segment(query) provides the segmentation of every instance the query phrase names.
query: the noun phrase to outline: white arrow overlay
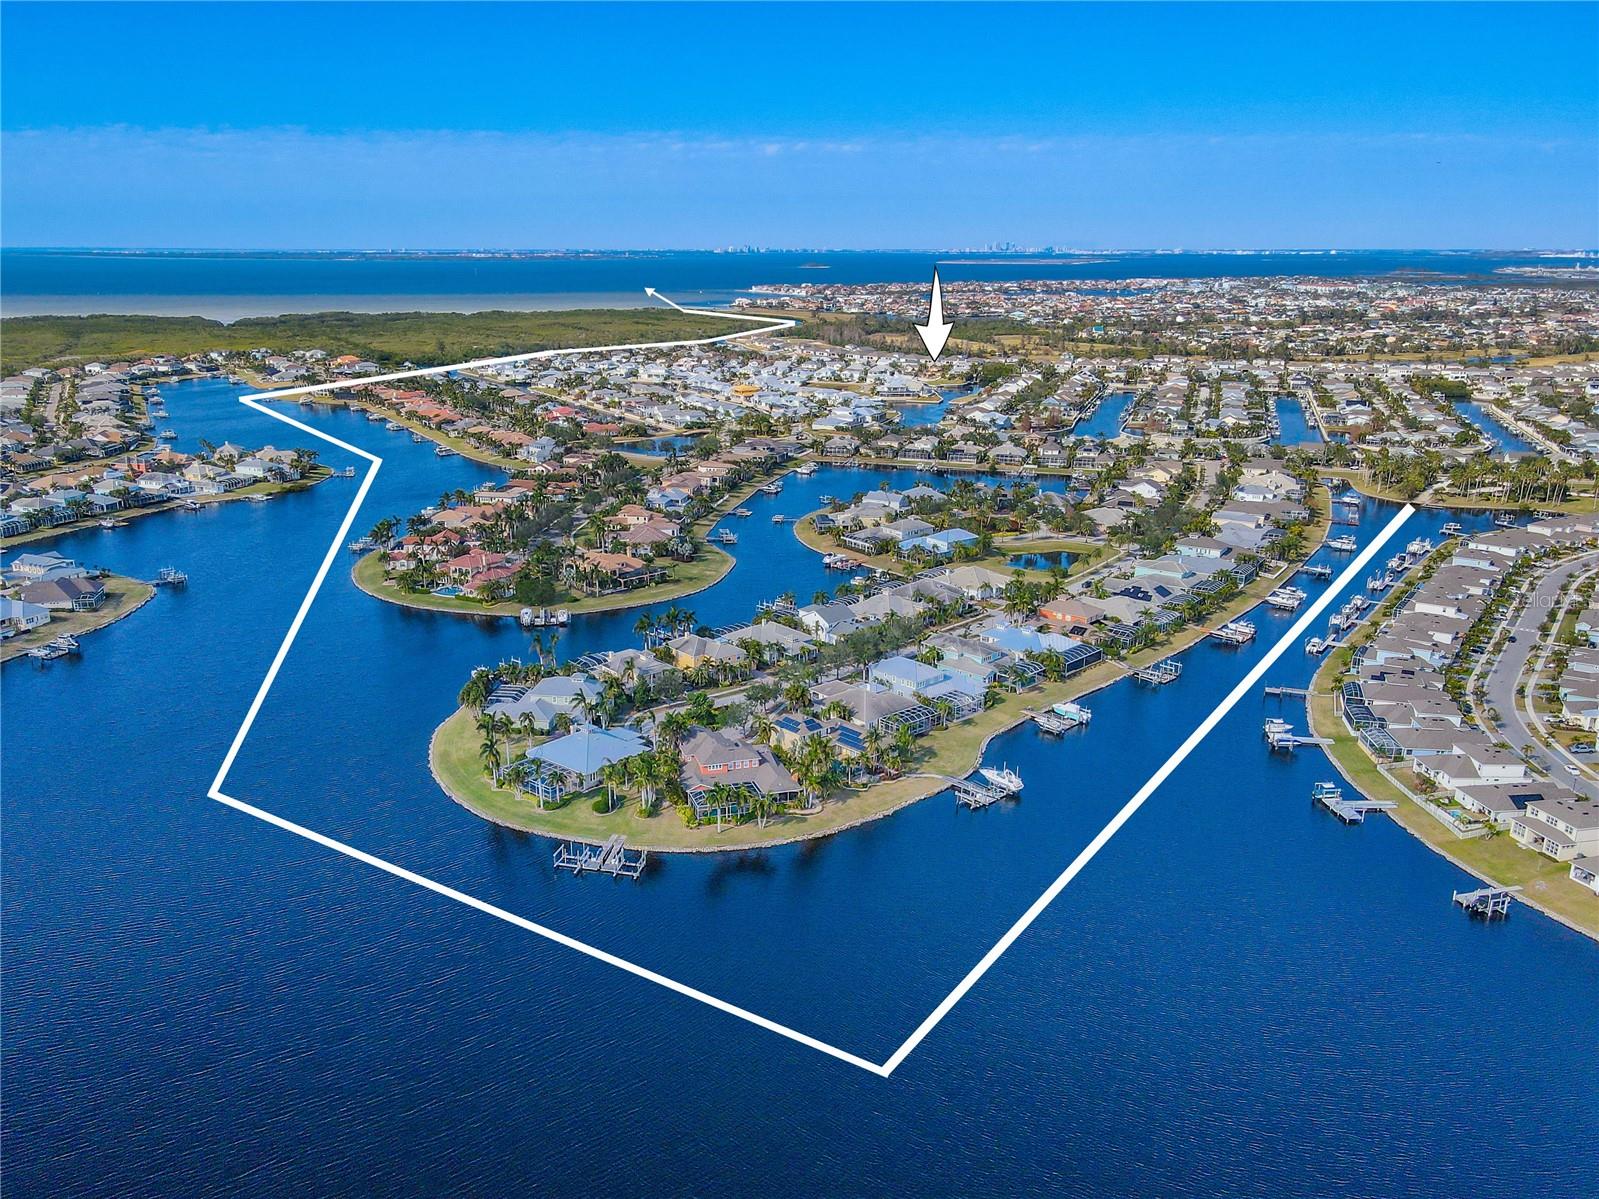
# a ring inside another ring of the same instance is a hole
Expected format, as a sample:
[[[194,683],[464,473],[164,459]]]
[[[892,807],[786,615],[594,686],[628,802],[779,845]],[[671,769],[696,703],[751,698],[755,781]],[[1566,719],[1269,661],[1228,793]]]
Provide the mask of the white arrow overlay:
[[[935,361],[939,358],[947,342],[952,326],[943,320],[941,285],[936,265],[933,277],[928,320],[926,324],[918,324],[914,326],[919,334],[931,358]]]

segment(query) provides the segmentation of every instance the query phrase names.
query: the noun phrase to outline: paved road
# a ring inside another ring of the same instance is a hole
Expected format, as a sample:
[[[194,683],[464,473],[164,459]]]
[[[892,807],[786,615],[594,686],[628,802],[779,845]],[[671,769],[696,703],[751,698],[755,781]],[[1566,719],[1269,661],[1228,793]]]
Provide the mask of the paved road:
[[[1599,783],[1586,775],[1574,777],[1564,767],[1576,759],[1549,749],[1533,734],[1530,719],[1516,696],[1516,686],[1539,645],[1539,628],[1545,617],[1559,607],[1561,591],[1572,577],[1599,565],[1599,554],[1585,554],[1553,569],[1536,582],[1528,599],[1510,620],[1508,630],[1516,639],[1514,643],[1507,642],[1500,657],[1486,677],[1487,703],[1497,711],[1505,736],[1516,750],[1527,744],[1538,745],[1537,756],[1545,762],[1551,778],[1582,794],[1599,799]]]

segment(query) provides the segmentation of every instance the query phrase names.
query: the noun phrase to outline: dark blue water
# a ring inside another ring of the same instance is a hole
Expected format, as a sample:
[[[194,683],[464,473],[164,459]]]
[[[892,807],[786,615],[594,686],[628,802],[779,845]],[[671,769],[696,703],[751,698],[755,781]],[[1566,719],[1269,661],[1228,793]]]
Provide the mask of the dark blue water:
[[[1494,452],[1519,454],[1536,452],[1537,447],[1519,435],[1492,414],[1490,410],[1475,401],[1457,399],[1453,406],[1459,415],[1478,429],[1492,443]]]
[[[334,297],[342,307],[387,307],[370,301],[406,300],[423,307],[451,306],[419,302],[455,298],[459,307],[542,307],[589,303],[642,304],[645,286],[702,303],[727,302],[758,284],[924,282],[936,261],[948,280],[1188,278],[1309,275],[1343,277],[1422,271],[1473,279],[1506,265],[1548,265],[1549,261],[1529,254],[1423,251],[1272,252],[1247,254],[1126,252],[1042,259],[1032,256],[953,255],[929,251],[787,252],[724,254],[704,252],[647,252],[508,258],[441,255],[239,252],[101,252],[10,248],[0,252],[8,311],[180,311],[192,313],[326,310]],[[244,306],[223,301],[228,297],[251,298]],[[293,301],[290,307],[273,307],[276,300]]]
[[[1589,1172],[1572,1148],[1599,1136],[1591,1085],[1572,1050],[1599,1036],[1599,948],[1525,908],[1493,928],[1464,919],[1448,901],[1470,879],[1385,820],[1347,830],[1309,804],[1325,760],[1267,755],[1258,733],[1266,701],[1247,698],[888,1081],[863,1073],[212,803],[203,794],[355,488],[336,479],[266,505],[230,504],[60,539],[62,552],[141,575],[172,561],[194,582],[87,640],[82,660],[5,665],[4,1146],[9,1186],[19,1194],[257,1193],[777,1193],[1322,1195],[1334,1190],[1420,1195],[1576,1193]],[[491,827],[445,800],[426,773],[426,741],[469,669],[524,647],[513,624],[401,610],[355,591],[342,553],[231,773],[230,793],[855,1051],[888,1055],[1271,643],[1288,618],[1259,609],[1262,637],[1244,650],[1196,646],[1178,683],[1156,691],[1122,683],[1092,696],[1093,726],[1059,742],[1020,728],[990,747],[1030,782],[1021,801],[970,814],[942,796],[826,841],[738,856],[668,857],[638,885],[553,877],[547,842]],[[686,602],[710,624],[745,617],[756,599],[833,580],[771,515],[912,473],[827,470],[753,501],[727,582]],[[294,413],[386,458],[357,528],[489,474],[341,410]],[[166,388],[175,427],[249,445],[298,440],[214,383]],[[580,620],[560,652],[632,643],[633,613]],[[1293,649],[1268,680],[1302,684],[1312,661]],[[977,1113],[998,1113],[1004,1135],[972,1135]],[[1570,1035],[1528,1036],[1522,1014]],[[1436,529],[1445,516],[1427,512],[1402,537]],[[1364,537],[1388,514],[1368,504]]]
[[[1310,420],[1301,401],[1294,397],[1278,397],[1273,402],[1279,426],[1278,434],[1274,439],[1277,443],[1289,446],[1316,445],[1320,440],[1318,429]]]
[[[1086,420],[1079,422],[1073,430],[1073,435],[1091,437],[1099,439],[1113,439],[1120,434],[1123,420],[1136,399],[1132,392],[1120,393],[1106,393]]]

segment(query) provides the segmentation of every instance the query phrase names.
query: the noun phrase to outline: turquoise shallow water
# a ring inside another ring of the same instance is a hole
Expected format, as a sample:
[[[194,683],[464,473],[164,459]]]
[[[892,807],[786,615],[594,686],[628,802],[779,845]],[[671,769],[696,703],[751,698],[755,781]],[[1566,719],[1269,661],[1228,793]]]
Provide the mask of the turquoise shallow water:
[[[61,540],[62,552],[139,575],[175,563],[194,581],[86,641],[82,660],[4,666],[4,1134],[7,1181],[18,1193],[164,1194],[307,1193],[858,1194],[1462,1195],[1579,1193],[1589,1171],[1572,1148],[1599,1136],[1580,1048],[1599,1038],[1599,947],[1524,908],[1492,928],[1463,918],[1448,901],[1469,879],[1383,819],[1349,830],[1310,806],[1309,787],[1330,772],[1317,754],[1267,755],[1258,733],[1266,702],[1247,697],[893,1076],[875,1078],[212,803],[203,795],[355,489],[335,479],[295,497],[146,519]],[[402,610],[356,592],[342,553],[228,781],[232,794],[854,1051],[881,1059],[899,1043],[1286,628],[1287,617],[1257,610],[1262,636],[1248,648],[1194,647],[1179,682],[1156,691],[1122,683],[1092,696],[1093,726],[1056,742],[1019,728],[990,747],[1029,781],[1021,801],[971,814],[943,796],[823,842],[731,856],[665,859],[637,885],[555,877],[547,842],[488,826],[444,799],[426,773],[426,741],[471,666],[526,649],[514,625]],[[687,602],[710,625],[746,616],[759,597],[837,582],[770,516],[910,473],[828,469],[751,502],[728,580]],[[385,458],[358,528],[489,475],[344,411],[293,412]],[[295,442],[218,382],[164,387],[180,441]],[[633,642],[634,613],[581,619],[560,642],[563,655]],[[1267,681],[1302,684],[1311,660],[1292,649]],[[1443,514],[1421,513],[1402,538],[1437,529]],[[1357,534],[1368,538],[1390,513],[1372,504]]]

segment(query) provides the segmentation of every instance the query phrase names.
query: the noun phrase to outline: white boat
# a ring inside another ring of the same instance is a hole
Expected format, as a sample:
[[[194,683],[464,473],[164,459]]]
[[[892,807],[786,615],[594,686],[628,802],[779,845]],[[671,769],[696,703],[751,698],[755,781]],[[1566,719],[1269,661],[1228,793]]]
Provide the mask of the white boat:
[[[741,507],[733,510],[732,515],[739,518],[747,518],[753,515],[752,510]]]
[[[420,433],[414,431],[411,435],[411,440],[415,443],[422,443],[427,439]]]
[[[570,623],[570,612],[565,609],[552,610],[547,608],[538,608],[524,607],[519,611],[518,620],[521,625],[528,628],[543,627],[564,627]]]
[[[818,497],[820,503],[826,506],[830,506],[835,503],[835,499],[832,495],[824,494]]]
[[[1017,773],[1007,767],[998,768],[984,767],[978,770],[983,779],[992,786],[1010,794],[1019,793],[1023,788],[1023,781]]]
[[[781,482],[774,480],[763,485],[758,489],[762,492],[769,495],[775,495],[780,494],[782,490],[782,486]]]
[[[1515,518],[1508,513],[1501,513],[1494,518],[1494,524],[1499,527],[1513,527],[1515,524]]]
[[[722,544],[736,544],[738,539],[736,534],[730,530],[724,529],[720,529],[712,534],[711,539]]]
[[[1431,553],[1434,547],[1430,539],[1422,538],[1416,538],[1407,544],[1406,553],[1414,560],[1418,560]]]
[[[441,445],[436,447],[434,452],[436,457],[444,458],[456,456],[456,451],[446,446]]]
[[[819,468],[816,463],[807,461],[796,468],[795,473],[800,476],[804,477],[808,477],[816,474]]]
[[[1271,606],[1282,610],[1291,611],[1297,610],[1307,597],[1307,593],[1301,589],[1293,586],[1284,586],[1272,591],[1266,598],[1266,603]]]
[[[787,518],[782,514],[774,514],[771,519],[772,523],[777,524],[784,524]]]
[[[62,634],[48,642],[27,651],[28,656],[43,660],[51,660],[80,652],[79,642],[69,634]]]
[[[1355,538],[1349,535],[1341,535],[1331,539],[1327,543],[1327,548],[1333,551],[1350,553],[1355,552],[1358,547]]]
[[[158,439],[163,440],[176,440],[178,435],[175,429],[167,428],[159,431],[157,435]]]
[[[848,555],[840,553],[831,553],[824,555],[823,562],[825,568],[832,569],[853,569],[858,563]]]
[[[1457,522],[1448,522],[1441,527],[1440,532],[1442,536],[1449,537],[1459,536],[1463,531],[1463,527]]]
[[[100,528],[108,530],[119,527],[118,522],[108,518],[97,522]]]
[[[393,432],[398,432],[403,430],[405,427],[398,422],[391,419],[385,422],[385,430]]]
[[[1074,724],[1088,724],[1092,718],[1092,713],[1090,709],[1073,701],[1064,701],[1052,705],[1051,712]]]
[[[1213,636],[1229,644],[1240,645],[1246,644],[1256,636],[1256,626],[1251,622],[1242,619],[1229,621],[1213,631]]]
[[[257,493],[246,496],[246,500],[251,503],[262,503],[267,502],[268,497],[262,494]]]
[[[1326,649],[1326,644],[1318,637],[1313,636],[1306,642],[1305,647],[1306,652],[1314,656],[1319,656]]]

